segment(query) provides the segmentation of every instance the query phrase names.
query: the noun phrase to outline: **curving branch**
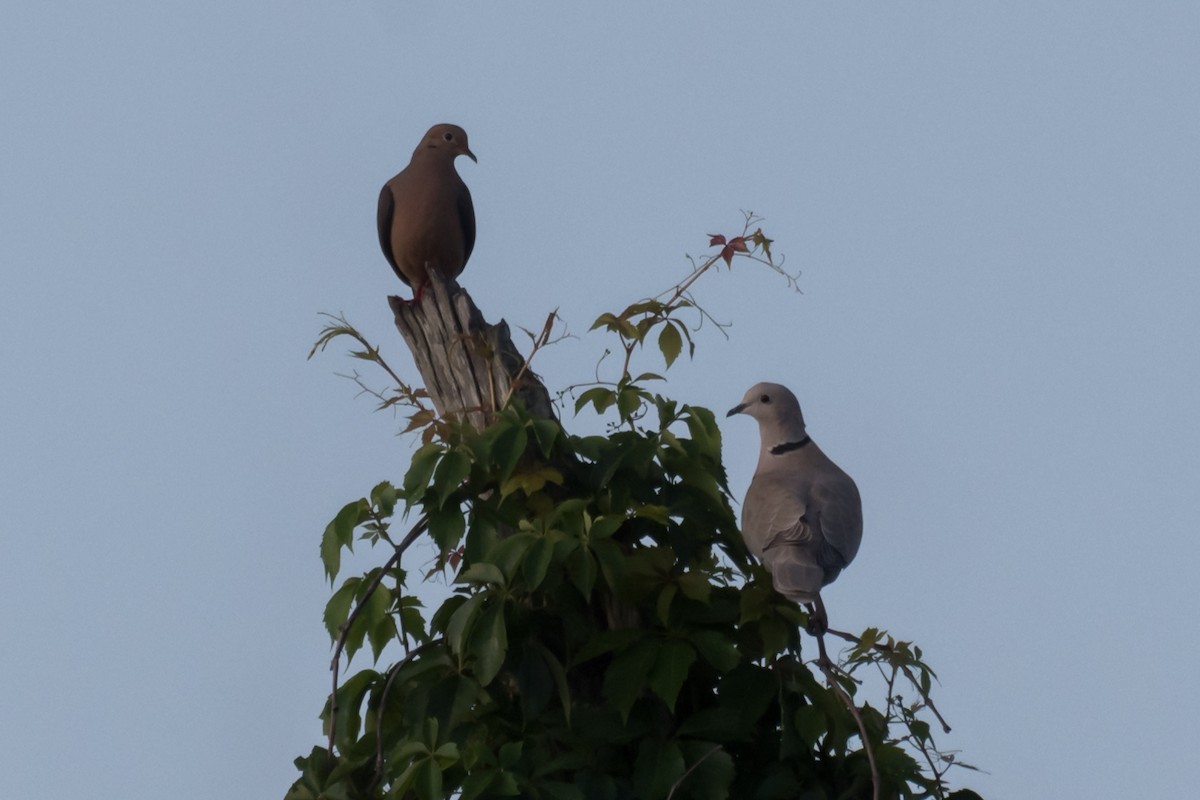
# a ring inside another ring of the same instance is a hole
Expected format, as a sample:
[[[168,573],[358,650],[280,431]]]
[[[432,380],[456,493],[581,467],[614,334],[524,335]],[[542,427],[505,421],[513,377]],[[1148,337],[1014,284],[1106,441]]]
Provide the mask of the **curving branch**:
[[[387,573],[397,565],[404,552],[428,527],[428,515],[423,515],[400,543],[395,546],[394,552],[367,587],[357,604],[339,628],[339,635],[336,642],[330,668],[332,673],[332,692],[330,698],[330,705],[328,743],[328,752],[332,755],[334,751],[338,705],[337,696],[341,658],[351,629],[354,623],[361,614],[370,598],[378,588]]]
[[[865,724],[855,703],[839,682],[835,673],[836,666],[828,657],[825,647],[823,632],[817,636],[819,652],[819,657],[816,662],[824,674],[828,685],[840,698],[856,722],[864,749],[867,753],[872,782],[872,800],[880,800],[880,777],[873,747],[867,733]]]

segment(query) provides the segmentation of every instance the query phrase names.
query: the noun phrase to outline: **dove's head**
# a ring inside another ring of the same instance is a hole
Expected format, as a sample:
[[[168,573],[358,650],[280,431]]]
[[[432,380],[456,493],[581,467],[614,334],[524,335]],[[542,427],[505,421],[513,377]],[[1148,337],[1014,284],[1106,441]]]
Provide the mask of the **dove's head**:
[[[799,404],[793,393],[782,385],[771,383],[758,383],[748,390],[741,403],[730,410],[726,416],[743,413],[755,418],[758,422],[763,443],[768,447],[776,444],[799,441],[805,437],[805,425]]]
[[[431,150],[438,155],[443,155],[451,160],[460,155],[464,155],[477,162],[477,157],[469,150],[467,134],[460,126],[444,123],[433,126],[426,134],[414,153],[414,158]]]

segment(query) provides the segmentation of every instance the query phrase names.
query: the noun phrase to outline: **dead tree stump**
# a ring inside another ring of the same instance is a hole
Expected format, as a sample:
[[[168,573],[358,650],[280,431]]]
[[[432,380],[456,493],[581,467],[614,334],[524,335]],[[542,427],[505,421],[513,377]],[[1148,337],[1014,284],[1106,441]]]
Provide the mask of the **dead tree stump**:
[[[389,304],[394,313],[396,326],[408,345],[436,410],[442,417],[463,416],[477,429],[485,428],[513,391],[532,415],[545,418],[556,418],[548,391],[535,374],[528,370],[525,359],[512,343],[509,329],[504,319],[495,325],[487,323],[467,292],[455,282],[432,269],[420,303],[406,301],[396,296],[388,296]]]

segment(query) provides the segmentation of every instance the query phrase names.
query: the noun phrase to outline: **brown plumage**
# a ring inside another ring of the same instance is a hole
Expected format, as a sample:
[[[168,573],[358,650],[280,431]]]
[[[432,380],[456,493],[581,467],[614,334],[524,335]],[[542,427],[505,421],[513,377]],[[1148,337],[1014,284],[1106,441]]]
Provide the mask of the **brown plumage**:
[[[427,271],[433,268],[452,280],[461,274],[473,249],[475,238],[475,220],[471,194],[454,167],[455,157],[462,155],[477,160],[469,148],[466,132],[455,124],[438,124],[428,131],[414,152],[408,166],[384,185],[379,196],[377,221],[380,244],[386,259],[403,282],[414,288],[414,300],[419,300],[428,280]]]

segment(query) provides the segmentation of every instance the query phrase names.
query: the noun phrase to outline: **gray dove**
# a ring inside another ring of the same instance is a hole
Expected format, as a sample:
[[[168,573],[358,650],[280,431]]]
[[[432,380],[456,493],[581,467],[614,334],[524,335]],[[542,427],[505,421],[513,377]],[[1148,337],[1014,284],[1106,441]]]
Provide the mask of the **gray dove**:
[[[757,468],[746,495],[742,513],[742,532],[748,548],[762,560],[772,575],[773,587],[787,598],[807,605],[810,612],[809,631],[820,636],[829,627],[819,589],[835,580],[856,555],[862,536],[861,498],[855,482],[809,438],[797,398],[784,386],[771,383],[758,383],[747,392],[741,403],[728,412],[727,417],[743,412],[758,420],[761,446]]]

